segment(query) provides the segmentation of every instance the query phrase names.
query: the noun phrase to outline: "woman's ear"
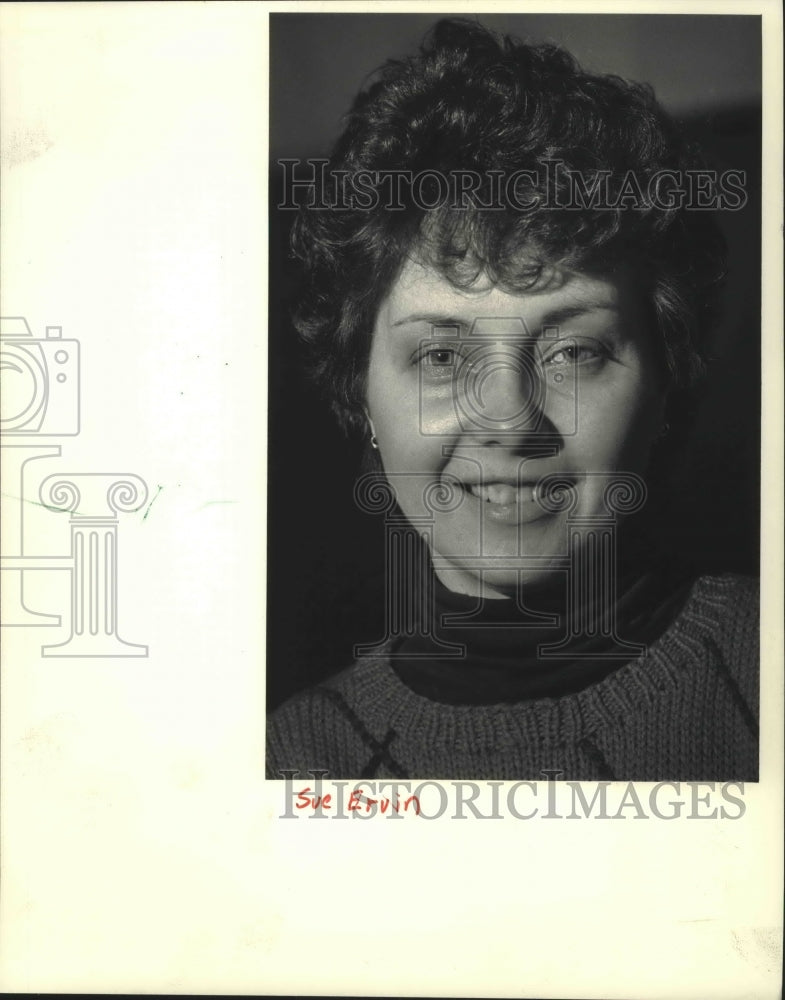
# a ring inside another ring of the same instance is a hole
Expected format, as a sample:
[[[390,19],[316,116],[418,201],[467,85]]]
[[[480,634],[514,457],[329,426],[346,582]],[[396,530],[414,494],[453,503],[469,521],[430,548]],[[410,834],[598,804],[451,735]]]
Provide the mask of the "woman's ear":
[[[366,406],[364,410],[369,429],[371,446],[375,449],[378,449],[378,443],[375,432],[374,425]]]

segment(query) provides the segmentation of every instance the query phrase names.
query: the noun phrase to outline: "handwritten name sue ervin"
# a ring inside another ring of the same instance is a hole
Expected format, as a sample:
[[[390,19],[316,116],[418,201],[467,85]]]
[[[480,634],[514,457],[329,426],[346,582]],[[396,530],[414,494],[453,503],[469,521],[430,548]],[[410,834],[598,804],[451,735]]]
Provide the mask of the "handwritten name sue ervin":
[[[294,809],[304,813],[316,815],[332,813],[337,816],[344,816],[352,813],[367,816],[391,814],[404,814],[408,812],[419,816],[421,810],[418,796],[414,795],[403,797],[396,793],[394,797],[368,794],[369,790],[358,786],[352,789],[347,799],[344,793],[346,787],[345,783],[335,782],[331,784],[335,792],[320,793],[308,786],[296,792],[293,799]]]

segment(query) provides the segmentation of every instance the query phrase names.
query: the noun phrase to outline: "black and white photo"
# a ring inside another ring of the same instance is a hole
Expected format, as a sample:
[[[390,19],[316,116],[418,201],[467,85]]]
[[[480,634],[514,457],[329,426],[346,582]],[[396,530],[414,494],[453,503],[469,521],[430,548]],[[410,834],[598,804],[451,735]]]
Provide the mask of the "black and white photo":
[[[271,18],[271,410],[268,677],[268,776],[320,768],[333,778],[537,779],[551,769],[571,780],[758,780],[758,608],[760,301],[760,23],[756,17],[612,15],[426,17],[405,15],[283,14]],[[333,108],[352,78],[362,85],[330,136],[321,109]],[[621,77],[618,66],[657,72],[655,82]],[[561,40],[570,38],[592,63],[586,69]],[[354,54],[333,67],[339,37]],[[370,54],[388,46],[386,62],[369,68]]]

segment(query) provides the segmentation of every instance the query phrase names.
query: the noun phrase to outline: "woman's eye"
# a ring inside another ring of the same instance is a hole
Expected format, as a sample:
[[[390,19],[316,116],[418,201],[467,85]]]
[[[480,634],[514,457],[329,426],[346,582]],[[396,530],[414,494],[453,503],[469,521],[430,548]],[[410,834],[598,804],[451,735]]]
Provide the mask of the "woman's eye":
[[[455,351],[451,349],[432,349],[427,351],[425,357],[427,364],[433,367],[449,367],[455,365]]]
[[[599,344],[585,344],[573,343],[566,345],[562,345],[543,358],[543,363],[547,366],[554,367],[583,364],[603,358],[607,355]]]
[[[413,354],[410,361],[413,366],[419,369],[420,377],[429,383],[452,383],[457,376],[458,370],[466,364],[460,348],[446,345],[436,345],[434,346],[424,346]]]

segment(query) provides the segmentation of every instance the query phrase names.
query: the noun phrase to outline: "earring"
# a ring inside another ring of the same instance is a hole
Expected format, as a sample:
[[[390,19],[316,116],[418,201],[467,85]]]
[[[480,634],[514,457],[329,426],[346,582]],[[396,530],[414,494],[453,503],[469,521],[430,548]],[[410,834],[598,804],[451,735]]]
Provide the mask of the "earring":
[[[374,450],[378,450],[378,442],[375,434],[375,430],[371,419],[367,409],[364,409],[365,414],[371,436],[370,437],[370,442],[371,446]]]

